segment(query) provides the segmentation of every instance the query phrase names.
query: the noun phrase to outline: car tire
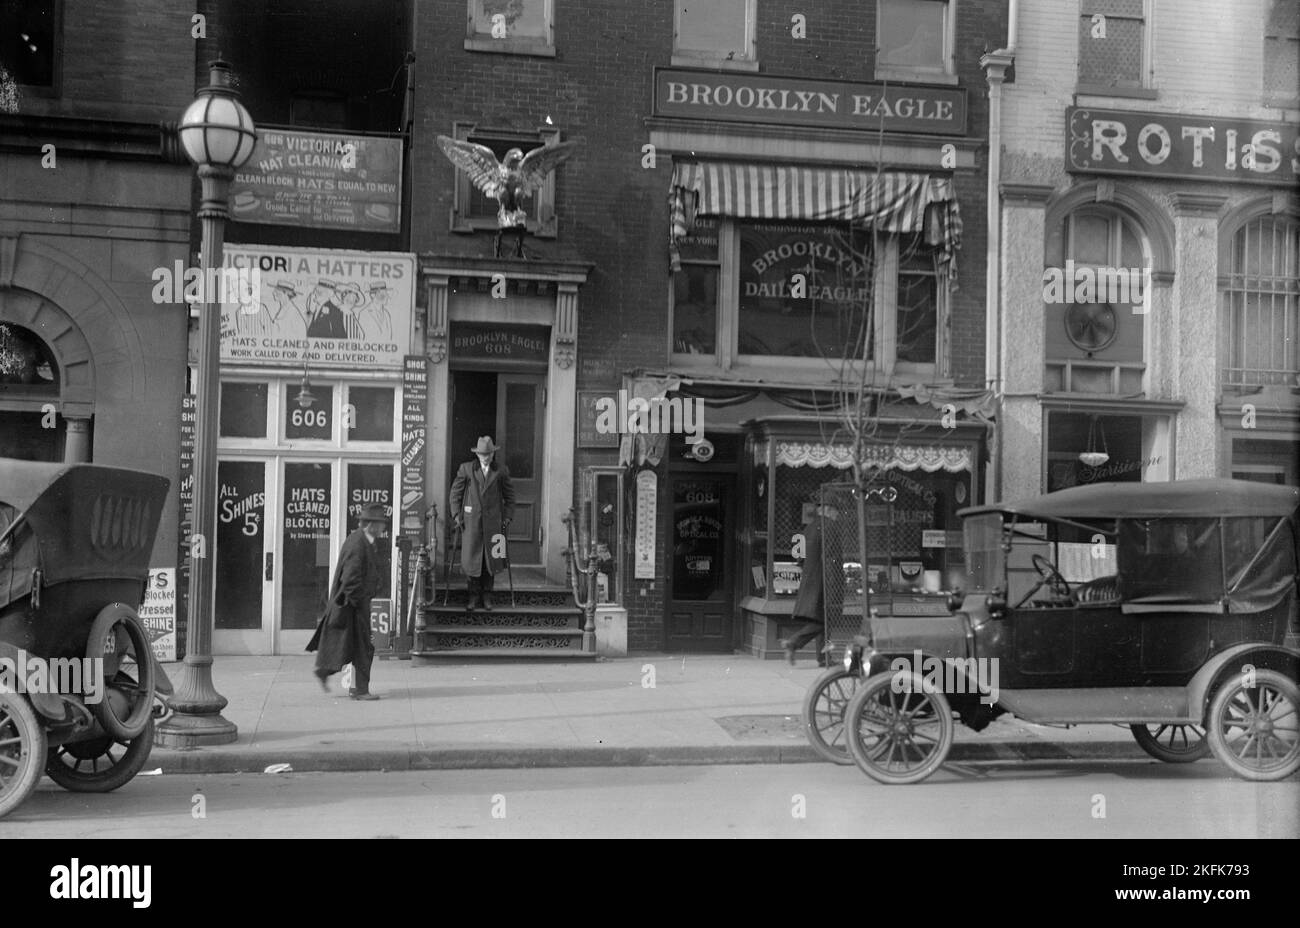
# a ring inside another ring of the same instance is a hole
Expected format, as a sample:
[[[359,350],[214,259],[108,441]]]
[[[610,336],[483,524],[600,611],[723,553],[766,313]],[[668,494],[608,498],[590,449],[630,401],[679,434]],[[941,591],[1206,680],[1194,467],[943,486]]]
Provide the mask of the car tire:
[[[861,678],[859,674],[837,666],[829,669],[817,678],[806,693],[802,707],[802,718],[806,734],[814,750],[825,760],[840,765],[850,765],[854,762],[849,750],[844,722],[845,714]]]
[[[1206,757],[1212,752],[1203,726],[1188,724],[1133,724],[1130,728],[1139,746],[1152,757],[1166,763],[1191,763]]]
[[[48,747],[45,772],[56,784],[69,791],[80,793],[106,793],[120,788],[136,776],[148,760],[154,743],[155,727],[152,720],[140,735],[125,743],[106,737]],[[106,757],[108,762],[107,767],[100,769],[101,764]],[[91,766],[90,771],[82,768],[88,762]],[[114,757],[114,750],[120,750],[118,756]]]
[[[40,779],[46,753],[47,738],[45,729],[23,695],[0,692],[0,819],[21,804],[35,788]]]
[[[1211,701],[1207,722],[1208,741],[1216,758],[1241,778],[1256,781],[1273,781],[1285,779],[1300,769],[1300,688],[1292,678],[1274,670],[1261,669],[1253,671],[1253,681],[1247,681],[1242,674],[1234,673],[1218,686]]]
[[[925,779],[942,765],[952,747],[955,724],[949,704],[943,693],[925,684],[921,675],[900,672],[876,674],[861,682],[845,713],[845,727],[851,755],[859,768],[874,780],[890,785],[915,783]],[[907,679],[900,681],[900,692],[895,692],[895,680],[901,676]]]
[[[87,657],[102,659],[111,634],[119,627],[124,631],[135,657],[135,677],[124,676],[130,683],[129,688],[116,681],[120,668],[114,673],[114,680],[104,679],[105,691],[98,702],[90,704],[90,710],[105,732],[117,741],[126,742],[137,738],[152,721],[155,679],[150,640],[133,609],[121,603],[114,603],[102,609],[93,622],[87,644]],[[131,706],[125,718],[120,717],[115,710],[109,691],[115,687],[130,694]]]

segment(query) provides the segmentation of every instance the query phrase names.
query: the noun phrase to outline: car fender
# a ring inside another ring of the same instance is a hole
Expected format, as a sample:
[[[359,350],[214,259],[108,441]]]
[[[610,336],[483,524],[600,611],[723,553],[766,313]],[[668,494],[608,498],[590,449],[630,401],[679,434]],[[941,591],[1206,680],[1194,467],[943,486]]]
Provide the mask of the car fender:
[[[1272,669],[1285,674],[1294,680],[1300,681],[1300,651],[1282,646],[1266,643],[1254,642],[1235,645],[1216,655],[1199,669],[1186,686],[1189,715],[1194,718],[1203,718],[1218,682],[1233,673],[1245,673],[1252,669]]]
[[[65,705],[66,698],[56,693],[36,692],[24,692],[16,695],[25,696],[37,714],[47,721],[57,723],[65,721],[69,716],[70,711]],[[17,673],[26,673],[25,660],[32,655],[7,642],[0,641],[0,659],[7,660]]]

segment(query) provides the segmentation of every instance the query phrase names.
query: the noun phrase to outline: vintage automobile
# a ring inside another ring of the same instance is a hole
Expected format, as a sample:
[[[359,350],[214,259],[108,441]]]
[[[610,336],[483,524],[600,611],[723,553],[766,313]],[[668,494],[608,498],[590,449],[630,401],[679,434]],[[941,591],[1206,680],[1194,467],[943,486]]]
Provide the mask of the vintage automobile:
[[[78,792],[107,792],[122,786],[139,772],[153,747],[155,718],[166,712],[164,700],[172,686],[153,655],[150,640],[136,613],[147,586],[149,559],[170,481],[134,470],[85,464],[50,464],[0,459],[0,817],[17,807],[35,787],[43,771],[63,788]]]
[[[953,742],[954,716],[977,731],[1002,712],[1038,724],[1065,725],[1105,723],[1130,726],[1142,747],[1164,762],[1194,761],[1208,750],[1235,774],[1250,780],[1280,780],[1300,770],[1300,639],[1297,635],[1297,488],[1215,479],[1154,483],[1099,484],[961,511],[968,584],[950,616],[910,630],[900,624],[915,619],[869,619],[844,655],[844,666],[822,676],[834,679],[813,708],[827,749],[846,743],[852,760],[868,775],[883,783],[914,783],[930,775],[944,762]]]

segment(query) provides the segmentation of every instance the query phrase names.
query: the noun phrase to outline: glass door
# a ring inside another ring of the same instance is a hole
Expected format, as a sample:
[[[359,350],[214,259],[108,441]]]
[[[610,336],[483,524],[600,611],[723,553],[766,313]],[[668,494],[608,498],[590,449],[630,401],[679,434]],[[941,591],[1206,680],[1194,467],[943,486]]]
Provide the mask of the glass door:
[[[501,455],[510,472],[516,500],[513,521],[508,531],[509,551],[512,564],[541,564],[541,485],[543,445],[543,394],[546,375],[502,373],[497,377],[497,440],[503,449]]]
[[[328,599],[332,560],[342,536],[335,540],[334,524],[339,513],[334,484],[335,462],[327,460],[310,461],[287,460],[282,463],[281,501],[275,571],[277,576],[279,606],[275,613],[279,620],[275,632],[275,653],[300,653],[309,639]]]
[[[271,642],[266,630],[271,628],[274,564],[270,516],[275,511],[273,465],[269,459],[219,459],[217,469],[219,486],[215,546],[215,605],[213,651],[218,654],[245,654],[268,653]]]

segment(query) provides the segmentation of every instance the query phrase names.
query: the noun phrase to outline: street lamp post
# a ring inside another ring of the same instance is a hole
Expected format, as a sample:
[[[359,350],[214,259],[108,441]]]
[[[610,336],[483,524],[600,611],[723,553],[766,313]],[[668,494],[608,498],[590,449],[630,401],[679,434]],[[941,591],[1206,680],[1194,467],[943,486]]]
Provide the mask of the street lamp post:
[[[228,702],[216,691],[211,674],[211,647],[214,622],[214,547],[216,519],[220,333],[220,296],[214,283],[220,275],[229,186],[237,169],[249,158],[257,141],[252,120],[231,85],[229,64],[219,60],[211,62],[210,81],[183,114],[178,131],[183,149],[197,167],[201,185],[201,202],[198,212],[202,225],[201,264],[203,295],[199,325],[196,432],[194,453],[192,537],[189,541],[190,572],[186,653],[171,702],[175,714],[157,728],[157,744],[169,748],[231,743],[237,739],[238,728],[220,714]]]

